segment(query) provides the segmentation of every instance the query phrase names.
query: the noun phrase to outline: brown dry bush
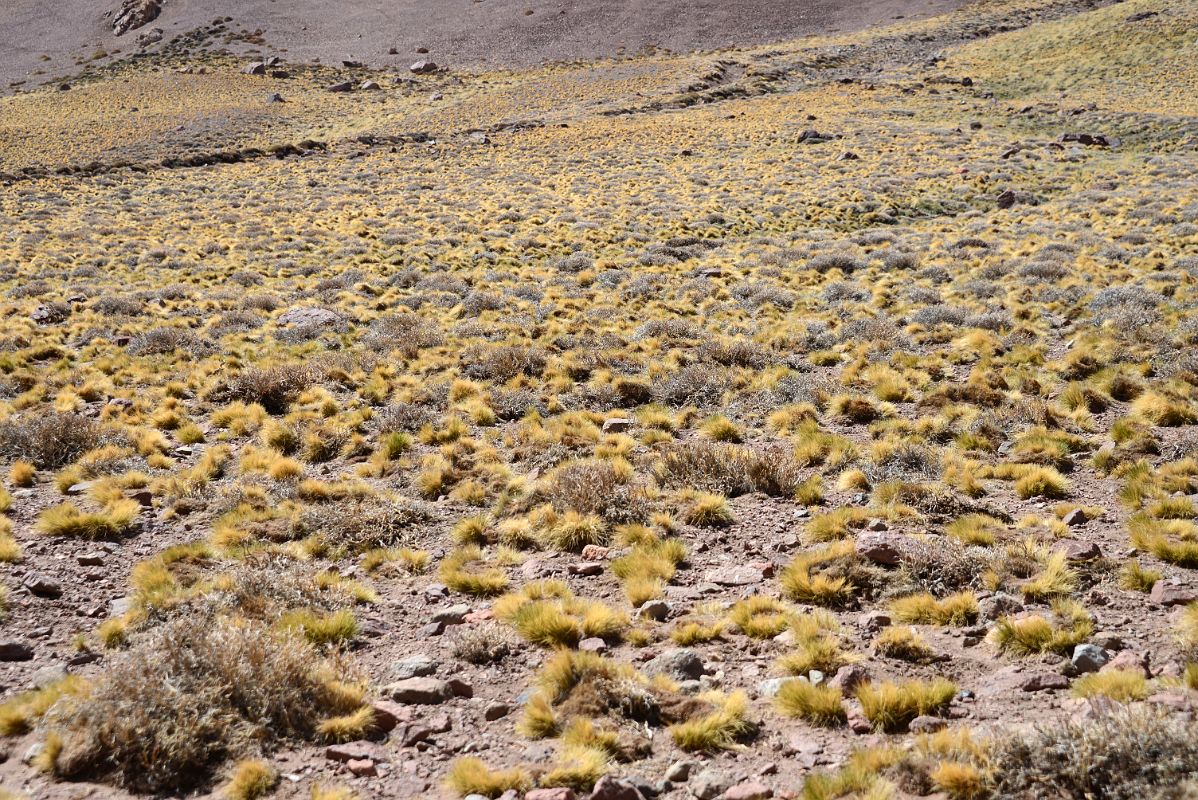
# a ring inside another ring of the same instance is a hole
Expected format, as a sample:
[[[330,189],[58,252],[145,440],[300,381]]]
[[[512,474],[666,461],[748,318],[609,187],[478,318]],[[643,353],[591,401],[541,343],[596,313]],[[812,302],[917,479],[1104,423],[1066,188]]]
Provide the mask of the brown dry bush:
[[[717,493],[732,497],[759,491],[772,496],[787,496],[792,494],[801,482],[800,465],[784,448],[772,448],[761,453],[746,447],[701,441],[695,441],[668,446],[663,452],[656,469],[657,480],[666,488],[684,489],[688,488]]]
[[[544,486],[534,493],[533,501],[546,500],[559,512],[576,511],[583,515],[597,514],[613,524],[642,521],[650,514],[650,504],[644,487],[634,484],[610,462],[595,460],[568,463],[556,469],[547,479]]]
[[[313,383],[315,376],[311,368],[300,363],[262,368],[253,368],[245,371],[233,378],[216,392],[213,399],[228,399],[261,404],[268,414],[276,415],[283,414],[294,400]]]
[[[491,380],[505,382],[519,375],[538,376],[543,372],[548,360],[548,354],[541,348],[516,345],[506,345],[493,347],[473,346],[461,355],[462,372],[466,377],[477,380]]]
[[[1022,800],[1049,797],[1072,798],[1101,798],[1105,800],[1181,800],[1194,797],[1193,777],[1198,774],[1198,748],[1193,747],[1198,728],[1194,722],[1138,708],[1127,708],[1100,715],[1097,719],[1077,723],[1071,722],[1037,729],[1033,734],[1013,736],[997,743],[988,757],[994,769],[994,796]]]
[[[132,791],[173,793],[205,784],[225,758],[258,753],[284,739],[310,739],[322,719],[345,711],[319,671],[323,664],[310,646],[295,638],[283,636],[258,623],[215,619],[199,615],[185,617],[162,626],[112,662],[84,697],[54,709],[48,721],[55,747],[53,771],[62,778],[104,778]]]
[[[362,340],[363,344],[370,349],[380,353],[398,351],[403,358],[413,358],[421,348],[440,346],[444,339],[440,332],[430,323],[416,314],[405,312],[381,318],[373,322]]]
[[[55,469],[70,463],[87,451],[97,446],[101,441],[101,428],[93,419],[73,413],[47,412],[28,415],[0,423],[0,454],[7,458],[28,461],[40,469]]]
[[[428,504],[408,499],[393,500],[379,497],[360,497],[341,501],[327,506],[312,506],[305,509],[295,524],[293,532],[297,538],[316,533],[331,547],[357,553],[376,548],[410,543],[421,525],[435,518],[434,512]]]

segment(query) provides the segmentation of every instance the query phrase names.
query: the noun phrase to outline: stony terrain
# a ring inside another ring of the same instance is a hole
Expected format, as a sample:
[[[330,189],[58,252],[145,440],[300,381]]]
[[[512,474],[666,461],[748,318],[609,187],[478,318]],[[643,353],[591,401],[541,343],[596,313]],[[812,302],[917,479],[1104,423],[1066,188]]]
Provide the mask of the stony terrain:
[[[1198,520],[1198,160],[1198,1],[996,0],[928,19],[780,44],[485,71],[401,61],[386,68],[302,60],[262,35],[209,19],[132,57],[104,58],[0,104],[0,798],[587,798],[1177,798],[1197,796]],[[230,35],[253,52],[221,52]]]
[[[214,45],[227,52],[245,54],[267,41],[271,52],[299,61],[321,60],[332,65],[348,59],[374,67],[403,65],[420,56],[461,69],[518,67],[664,51],[683,52],[770,43],[810,35],[859,30],[895,20],[930,16],[963,5],[963,0],[628,0],[337,0],[86,0],[6,0],[0,15],[0,93],[34,88],[77,71],[81,65],[102,65],[135,54],[155,53],[176,36],[219,21],[225,26]]]

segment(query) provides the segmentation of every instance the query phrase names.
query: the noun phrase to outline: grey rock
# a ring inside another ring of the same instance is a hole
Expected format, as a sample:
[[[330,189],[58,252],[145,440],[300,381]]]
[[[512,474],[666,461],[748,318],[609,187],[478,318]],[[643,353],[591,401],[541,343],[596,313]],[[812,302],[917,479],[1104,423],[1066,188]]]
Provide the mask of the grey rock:
[[[248,75],[265,75],[266,71],[266,65],[261,62],[251,62],[242,69],[242,73]]]
[[[428,74],[436,71],[438,68],[435,62],[425,60],[421,60],[414,63],[409,66],[409,71],[415,74]]]
[[[22,583],[30,592],[36,596],[44,598],[53,599],[61,597],[63,590],[62,585],[57,581],[47,576],[36,573],[31,573],[25,577]]]
[[[457,604],[435,612],[432,618],[432,622],[442,623],[446,625],[458,625],[463,624],[466,615],[470,613],[470,606],[465,604]]]
[[[1070,664],[1081,673],[1095,672],[1101,669],[1110,659],[1109,653],[1102,648],[1092,644],[1080,644],[1075,647]]]
[[[688,781],[696,765],[693,761],[684,760],[675,762],[669,766],[664,775],[665,779],[675,783],[684,783]]]
[[[602,428],[603,433],[620,433],[629,430],[635,426],[636,420],[629,418],[611,418],[604,421]]]
[[[658,621],[662,621],[668,618],[671,610],[670,606],[666,601],[660,600],[650,600],[642,605],[638,610],[637,614],[641,617]]]
[[[488,704],[484,710],[484,719],[487,721],[496,721],[508,715],[511,710],[511,706],[506,703],[496,701]]]
[[[645,664],[644,671],[649,674],[662,674],[677,680],[695,680],[704,675],[706,671],[700,657],[692,650],[684,648],[678,648],[665,651]]]
[[[415,654],[395,664],[392,670],[392,679],[399,681],[417,677],[426,677],[431,675],[435,672],[437,665],[430,657],[424,654]]]
[[[1024,605],[1016,597],[1003,593],[997,593],[993,596],[979,600],[979,612],[982,618],[989,620],[995,620],[1003,616],[1019,613],[1024,610]]]
[[[699,772],[692,780],[690,787],[692,795],[700,800],[714,800],[724,794],[733,784],[732,778],[720,772],[714,768],[708,768]]]
[[[760,681],[757,686],[759,696],[767,698],[771,698],[776,696],[784,685],[793,680],[806,680],[801,678],[771,678]]]

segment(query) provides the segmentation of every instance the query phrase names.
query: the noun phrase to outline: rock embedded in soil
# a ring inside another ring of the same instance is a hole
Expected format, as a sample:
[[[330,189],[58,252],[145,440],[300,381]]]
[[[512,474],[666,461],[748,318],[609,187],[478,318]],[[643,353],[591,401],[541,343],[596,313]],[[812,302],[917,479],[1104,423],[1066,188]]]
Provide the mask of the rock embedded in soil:
[[[397,681],[387,686],[384,692],[395,702],[404,704],[427,705],[439,704],[452,698],[456,694],[448,681],[433,678],[421,677],[414,677]]]
[[[15,662],[32,660],[35,653],[34,648],[26,642],[11,639],[9,640],[0,640],[0,661],[9,662]]]
[[[676,680],[696,680],[705,674],[706,670],[700,657],[695,651],[684,648],[667,650],[646,663],[644,669],[648,675],[663,674]]]

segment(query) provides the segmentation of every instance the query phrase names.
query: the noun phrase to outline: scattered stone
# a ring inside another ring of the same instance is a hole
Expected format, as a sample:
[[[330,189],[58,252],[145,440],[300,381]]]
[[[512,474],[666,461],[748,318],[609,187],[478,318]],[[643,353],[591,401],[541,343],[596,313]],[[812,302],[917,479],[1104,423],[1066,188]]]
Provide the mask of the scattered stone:
[[[1198,600],[1198,591],[1193,588],[1164,580],[1160,580],[1154,584],[1149,597],[1150,601],[1159,605],[1167,606],[1184,605]]]
[[[889,615],[884,612],[878,611],[872,611],[861,615],[858,620],[859,627],[869,633],[876,633],[882,629],[891,625],[892,620]]]
[[[645,800],[644,795],[627,779],[615,778],[609,775],[605,775],[596,782],[588,800]]]
[[[1149,658],[1147,654],[1138,654],[1128,649],[1118,653],[1100,668],[1099,672],[1118,671],[1124,671],[1142,674],[1146,678],[1152,677]]]
[[[1060,543],[1063,545],[1063,550],[1068,561],[1090,561],[1102,557],[1102,551],[1098,544],[1092,542],[1076,540],[1064,540]]]
[[[688,781],[695,767],[695,762],[683,760],[675,762],[668,767],[665,773],[664,777],[668,780],[674,783],[684,783]]]
[[[1084,525],[1088,522],[1088,517],[1080,507],[1067,513],[1061,520],[1067,525],[1073,527]]]
[[[1002,209],[1008,209],[1014,206],[1016,202],[1016,193],[1012,190],[1005,190],[996,197],[997,208]]]
[[[587,561],[598,561],[606,559],[610,552],[610,548],[599,545],[588,544],[581,550],[581,557]]]
[[[699,800],[714,800],[726,792],[733,784],[732,779],[714,768],[710,767],[699,772],[693,779],[691,783],[691,794]]]
[[[858,735],[863,735],[871,733],[873,729],[872,724],[864,715],[863,713],[857,710],[851,710],[848,714],[848,725],[851,731]]]
[[[1097,631],[1090,638],[1091,643],[1110,651],[1119,651],[1124,650],[1127,645],[1119,633],[1107,631]]]
[[[435,72],[438,68],[436,64],[431,61],[422,60],[414,63],[409,66],[409,71],[415,74],[427,74]]]
[[[375,80],[367,80],[360,84],[359,89],[365,91],[376,91],[381,89],[381,87]]]
[[[505,717],[510,713],[511,707],[509,704],[496,701],[488,703],[484,710],[484,720],[491,722],[496,721]]]
[[[344,763],[356,760],[371,760],[375,752],[375,748],[370,742],[360,742],[347,743],[330,745],[326,748],[325,755],[327,759]]]
[[[1036,673],[1025,678],[1019,685],[1019,689],[1025,692],[1035,692],[1049,690],[1061,690],[1069,688],[1069,680],[1066,676],[1056,673]]]
[[[76,559],[78,564],[82,566],[102,566],[105,562],[106,554],[101,551],[91,551],[80,555]]]
[[[660,600],[651,600],[641,605],[637,612],[637,616],[657,621],[665,621],[669,616],[671,611],[671,607],[666,601]]]
[[[921,715],[912,720],[908,725],[909,732],[917,734],[928,734],[936,732],[945,728],[948,724],[947,720],[937,717],[925,715]]]
[[[345,763],[347,768],[353,775],[360,777],[376,777],[378,774],[376,766],[374,761],[370,759],[352,759]]]
[[[343,81],[331,85],[327,87],[327,91],[334,93],[347,93],[352,91],[354,86],[353,81]]]
[[[448,608],[435,612],[432,618],[433,622],[441,623],[447,625],[459,625],[464,623],[466,615],[470,612],[470,607],[465,604],[458,604]]]
[[[242,69],[242,73],[248,75],[264,75],[266,72],[266,65],[261,62],[251,62]]]
[[[875,563],[890,566],[898,565],[901,561],[901,545],[904,537],[895,534],[871,531],[858,536],[856,543],[856,554]]]
[[[1110,659],[1110,655],[1103,649],[1093,644],[1080,644],[1075,647],[1071,660],[1073,667],[1080,673],[1098,672]]]
[[[31,320],[40,324],[55,324],[63,321],[70,315],[70,308],[64,304],[40,304],[30,315]]]
[[[435,672],[437,664],[427,654],[415,654],[395,664],[392,668],[392,679],[400,681],[416,677],[427,677]]]
[[[437,600],[448,597],[449,591],[446,585],[439,583],[435,583],[427,586],[423,589],[423,593],[428,600]]]
[[[281,103],[285,102],[282,96],[278,93],[272,93],[267,96],[266,101],[269,103]]]
[[[889,530],[889,526],[884,520],[877,518],[871,518],[866,524],[865,528],[870,531],[877,532],[885,531]]]
[[[568,570],[569,574],[581,576],[596,576],[602,574],[603,570],[603,563],[594,561],[584,561],[569,565]]]
[[[989,620],[995,620],[1001,617],[1021,613],[1024,609],[1024,604],[1013,596],[1003,593],[998,593],[979,601],[979,612],[982,618]]]
[[[410,721],[411,711],[406,707],[387,700],[379,700],[372,703],[372,708],[374,712],[374,726],[383,732],[388,732],[396,728],[400,723]]]
[[[835,674],[828,682],[828,686],[839,690],[846,695],[851,695],[856,688],[869,681],[869,673],[866,668],[858,664],[853,664],[840,667]]]
[[[840,161],[852,161],[859,160],[860,157],[855,153],[851,151],[846,151],[840,155],[837,160]]]
[[[39,689],[63,679],[67,677],[68,671],[65,664],[57,663],[42,667],[35,671],[30,679],[30,684],[34,689]]]
[[[759,566],[749,565],[730,565],[716,569],[707,573],[706,579],[711,582],[723,586],[742,586],[760,583],[766,579],[764,572]]]
[[[758,683],[757,688],[759,696],[766,698],[771,698],[776,696],[784,685],[793,680],[806,680],[803,678],[786,678],[776,677],[763,680]]]
[[[551,788],[535,789],[528,792],[524,795],[525,800],[574,800],[576,795],[573,790],[567,787]]]
[[[68,496],[80,496],[88,492],[95,483],[91,481],[85,481],[73,484],[68,487],[64,493]]]
[[[758,781],[749,780],[731,787],[723,795],[724,800],[766,800],[773,797],[773,790]]]
[[[1066,133],[1062,135],[1060,141],[1063,143],[1076,143],[1085,146],[1093,146],[1102,148],[1106,148],[1118,146],[1119,140],[1114,137],[1109,137],[1105,135],[1081,132],[1082,133]]]
[[[582,651],[601,654],[608,650],[608,645],[603,639],[596,637],[590,637],[579,642],[578,649]]]
[[[682,648],[676,648],[665,651],[648,662],[643,669],[649,674],[663,674],[678,680],[696,680],[706,673],[702,660],[693,650]]]
[[[451,678],[447,681],[453,694],[458,697],[469,698],[473,698],[473,689],[471,684],[461,678]]]
[[[22,585],[36,596],[49,599],[56,599],[62,596],[63,590],[62,585],[57,581],[49,577],[36,573],[31,573],[22,580]]]
[[[422,677],[414,677],[397,681],[386,687],[385,691],[388,696],[397,703],[430,705],[445,702],[455,695],[453,688],[448,681],[438,679]]]

